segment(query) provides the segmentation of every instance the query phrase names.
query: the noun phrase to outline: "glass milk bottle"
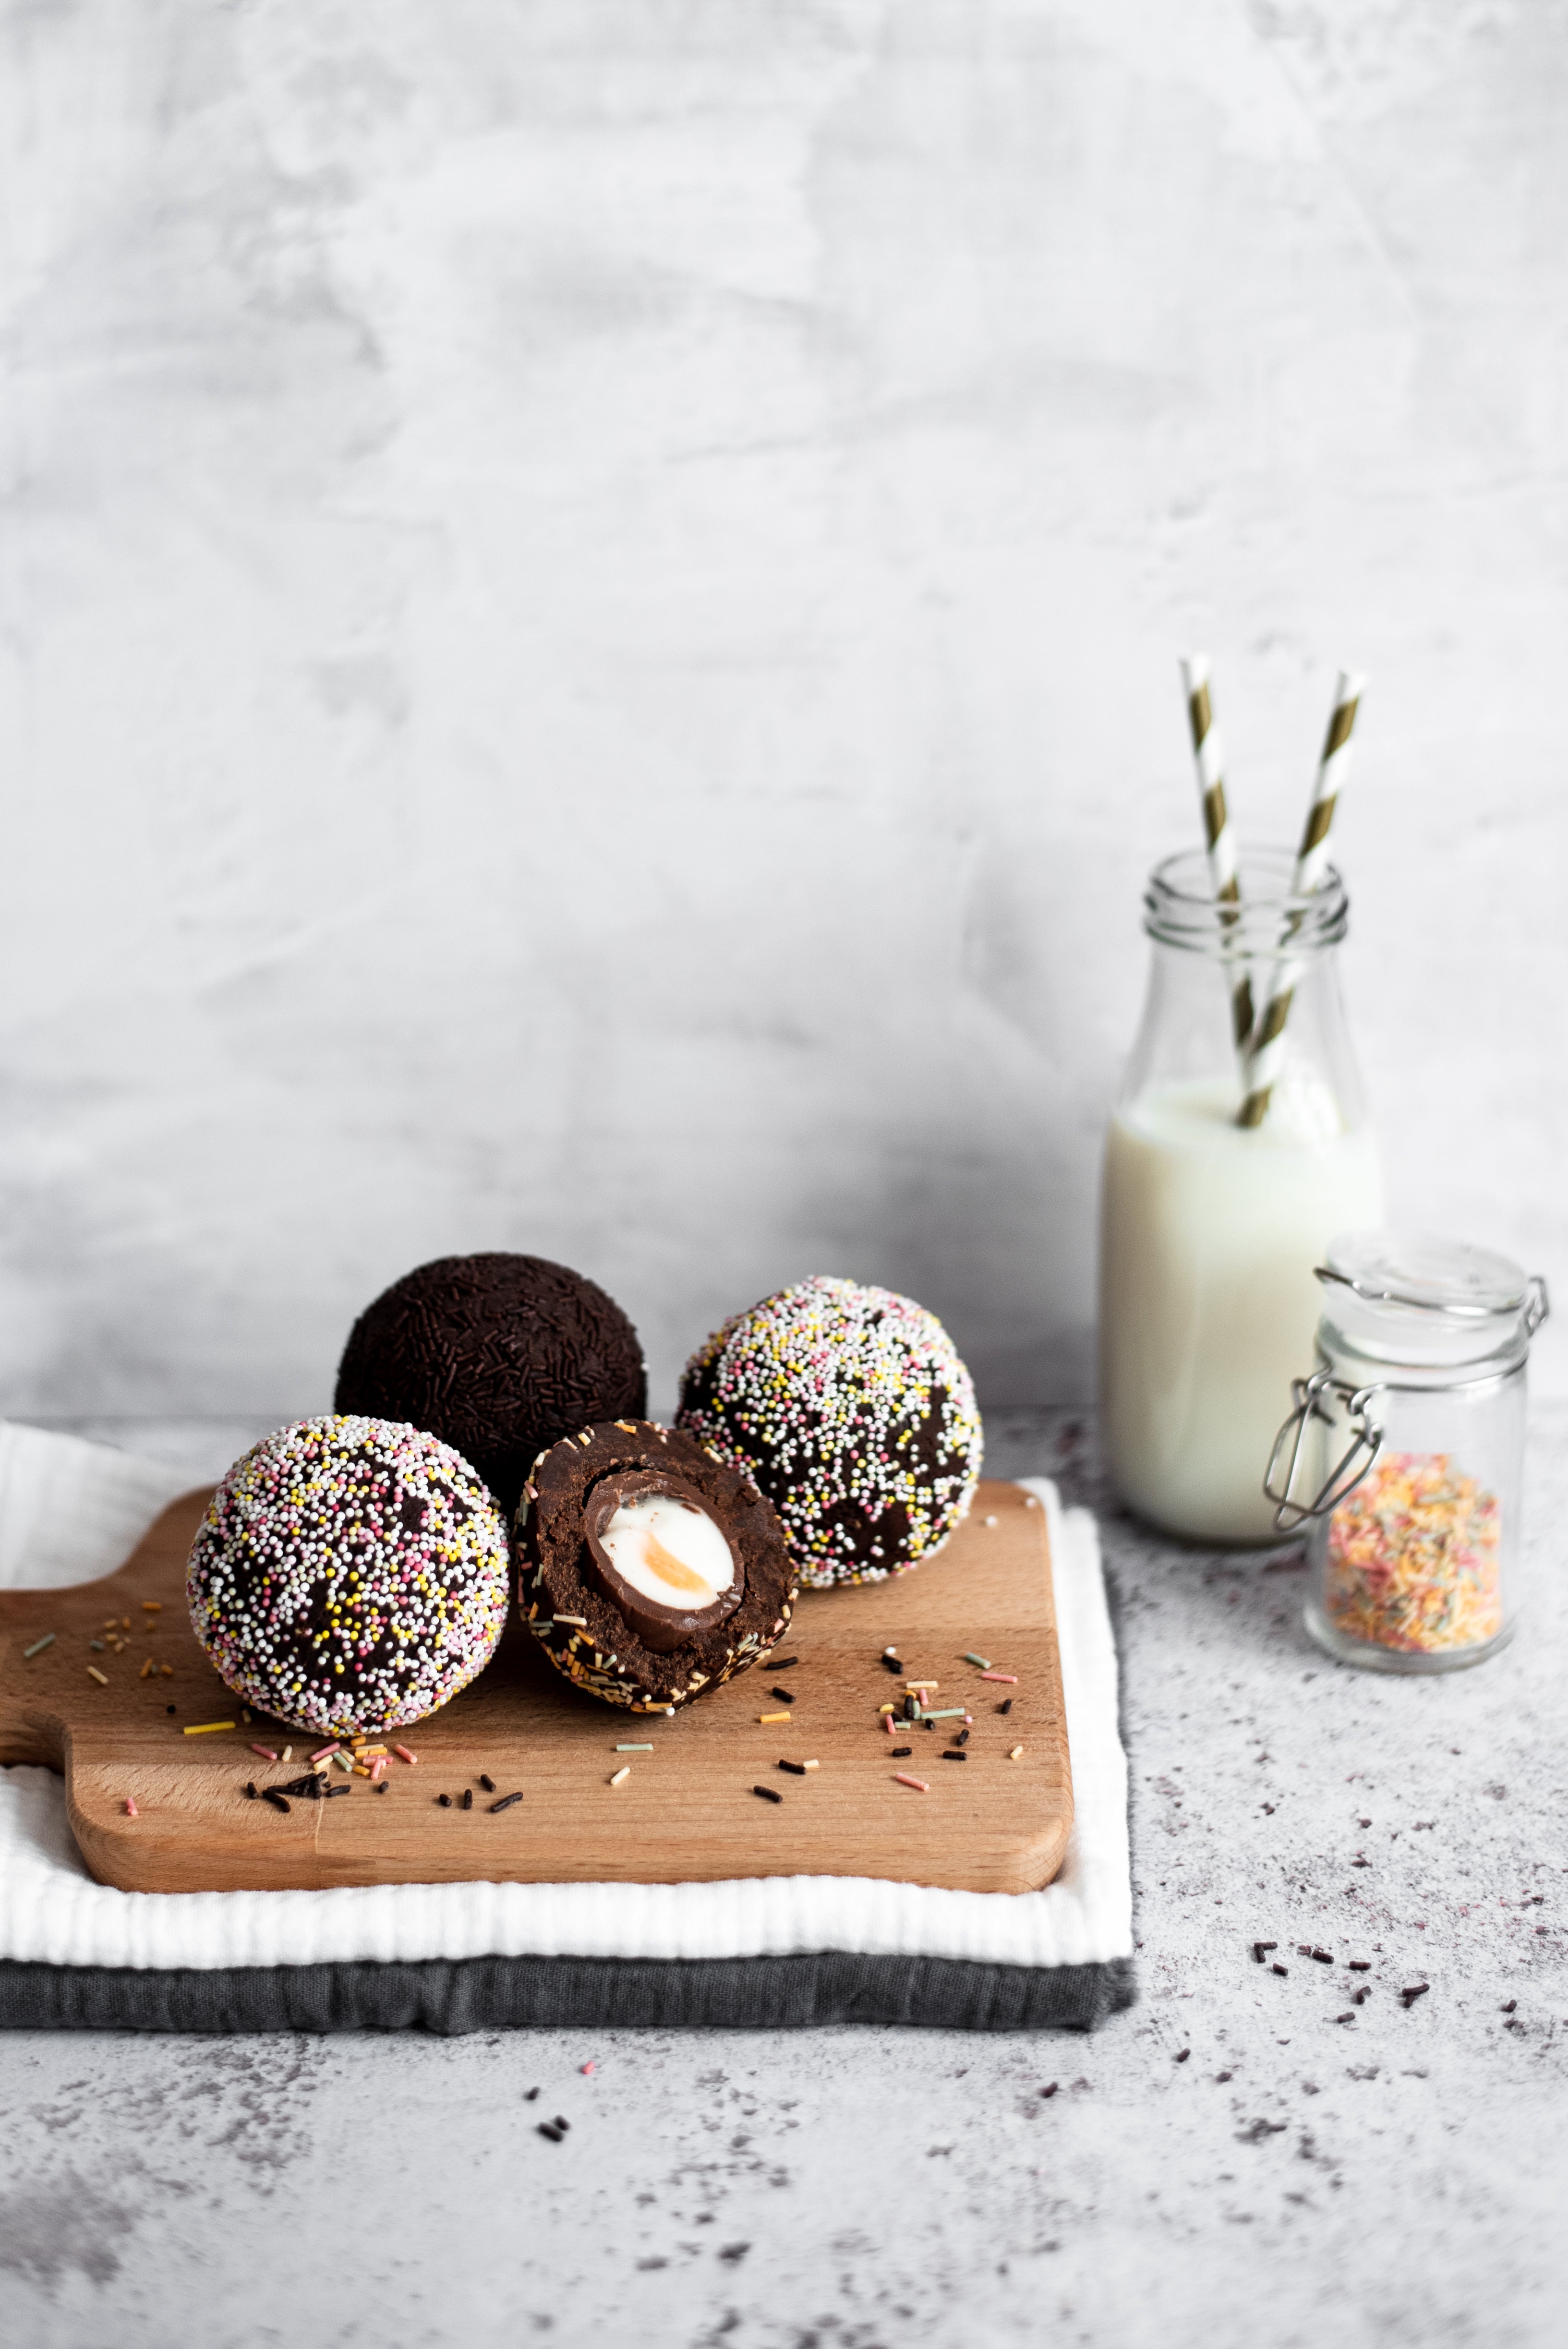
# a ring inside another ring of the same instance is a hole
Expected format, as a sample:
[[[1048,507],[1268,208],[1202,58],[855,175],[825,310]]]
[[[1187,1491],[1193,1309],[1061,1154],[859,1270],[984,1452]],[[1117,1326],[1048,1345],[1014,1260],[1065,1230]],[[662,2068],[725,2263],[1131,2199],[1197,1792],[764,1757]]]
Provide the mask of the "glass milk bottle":
[[[1292,854],[1262,850],[1241,860],[1240,905],[1219,905],[1201,851],[1166,858],[1151,874],[1143,902],[1153,956],[1144,1017],[1105,1145],[1100,1243],[1100,1376],[1102,1430],[1112,1479],[1126,1505],[1160,1528],[1196,1541],[1255,1546],[1281,1539],[1262,1485],[1276,1432],[1292,1405],[1292,1381],[1311,1352],[1321,1302],[1314,1272],[1336,1232],[1382,1220],[1380,1165],[1342,1014],[1335,951],[1346,930],[1347,897],[1332,866],[1311,895],[1293,895]],[[1272,1081],[1261,1112],[1236,1042],[1288,997]]]

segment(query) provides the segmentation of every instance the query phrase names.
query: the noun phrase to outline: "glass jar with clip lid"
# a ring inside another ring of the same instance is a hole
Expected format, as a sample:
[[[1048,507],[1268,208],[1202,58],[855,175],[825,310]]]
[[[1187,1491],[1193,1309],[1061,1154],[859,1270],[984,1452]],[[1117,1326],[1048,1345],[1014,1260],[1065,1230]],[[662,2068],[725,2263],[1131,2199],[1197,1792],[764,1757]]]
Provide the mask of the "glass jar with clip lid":
[[[1306,1527],[1311,1579],[1304,1617],[1310,1632],[1338,1661],[1400,1674],[1449,1671],[1483,1661],[1511,1636],[1518,1601],[1527,1357],[1532,1338],[1549,1310],[1545,1285],[1498,1254],[1419,1233],[1353,1232],[1334,1239],[1316,1274],[1324,1293],[1314,1372],[1293,1383],[1294,1409],[1279,1433],[1263,1485],[1282,1534]]]

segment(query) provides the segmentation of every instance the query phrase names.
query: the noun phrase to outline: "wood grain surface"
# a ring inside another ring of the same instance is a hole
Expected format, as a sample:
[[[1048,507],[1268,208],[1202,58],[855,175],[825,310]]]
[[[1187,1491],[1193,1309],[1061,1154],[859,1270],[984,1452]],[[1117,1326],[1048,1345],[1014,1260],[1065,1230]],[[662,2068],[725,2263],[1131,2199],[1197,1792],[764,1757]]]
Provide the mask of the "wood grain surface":
[[[195,1493],[171,1505],[114,1577],[58,1591],[0,1593],[0,1762],[46,1764],[67,1776],[70,1823],[90,1870],[103,1883],[141,1891],[287,1889],[453,1880],[670,1882],[791,1874],[855,1875],[985,1891],[1023,1892],[1046,1884],[1061,1866],[1073,1816],[1072,1789],[1044,1508],[1015,1485],[983,1483],[970,1519],[935,1560],[884,1584],[804,1594],[781,1651],[797,1664],[757,1666],[670,1720],[633,1715],[588,1700],[553,1672],[514,1624],[491,1668],[443,1711],[398,1735],[419,1757],[415,1767],[391,1760],[385,1794],[356,1776],[347,1798],[295,1800],[288,1815],[244,1793],[298,1776],[320,1737],[243,1716],[191,1634],[183,1593],[184,1560],[208,1495]],[[901,1689],[878,1661],[891,1643],[909,1673],[939,1681],[933,1705],[968,1704],[974,1722],[964,1763],[941,1760],[956,1721],[888,1739],[877,1710]],[[788,1723],[761,1725],[775,1683],[793,1696]],[[1017,1676],[1015,1687],[981,1680],[965,1650]],[[251,1743],[294,1747],[291,1764],[265,1762]],[[186,1737],[185,1725],[223,1719],[234,1731]],[[804,1778],[779,1770],[780,1757],[821,1763]],[[486,1806],[519,1789],[524,1799],[497,1816]],[[925,1795],[896,1783],[898,1770],[929,1782]],[[49,1630],[54,1643],[28,1661],[23,1651]],[[652,1753],[617,1754],[620,1742],[648,1742]],[[775,1806],[751,1791],[759,1783],[784,1796]]]

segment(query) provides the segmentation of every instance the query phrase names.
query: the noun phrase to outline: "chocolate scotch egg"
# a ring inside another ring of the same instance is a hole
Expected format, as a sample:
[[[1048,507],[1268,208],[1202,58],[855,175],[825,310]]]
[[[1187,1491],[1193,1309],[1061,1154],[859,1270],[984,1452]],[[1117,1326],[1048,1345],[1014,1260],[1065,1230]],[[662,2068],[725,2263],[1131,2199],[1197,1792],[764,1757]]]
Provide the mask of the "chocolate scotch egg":
[[[289,1425],[244,1454],[220,1484],[195,1538],[187,1569],[187,1598],[196,1637],[226,1684],[249,1705],[287,1724],[327,1736],[389,1731],[417,1722],[446,1703],[492,1660],[510,1609],[511,1558],[506,1523],[494,1499],[472,1466],[448,1445],[412,1426],[355,1415],[332,1415]]]
[[[618,1415],[638,1416],[646,1409],[646,1376],[638,1333],[620,1308],[595,1284],[568,1268],[536,1257],[497,1252],[438,1259],[410,1271],[369,1306],[353,1326],[337,1374],[335,1409],[410,1423],[434,1433],[475,1464],[509,1515],[515,1506],[530,1461],[568,1430]]]
[[[555,1667],[586,1692],[631,1711],[670,1713],[764,1657],[784,1631],[795,1600],[796,1577],[777,1516],[746,1472],[718,1460],[687,1436],[629,1418],[581,1430],[544,1451],[532,1465],[515,1517],[520,1607],[529,1630]]]
[[[819,1275],[776,1293],[726,1322],[687,1363],[676,1426],[752,1476],[776,1508],[805,1587],[880,1580],[933,1555],[968,1511],[981,1470],[982,1430],[971,1376],[940,1320],[911,1299],[883,1288]]]

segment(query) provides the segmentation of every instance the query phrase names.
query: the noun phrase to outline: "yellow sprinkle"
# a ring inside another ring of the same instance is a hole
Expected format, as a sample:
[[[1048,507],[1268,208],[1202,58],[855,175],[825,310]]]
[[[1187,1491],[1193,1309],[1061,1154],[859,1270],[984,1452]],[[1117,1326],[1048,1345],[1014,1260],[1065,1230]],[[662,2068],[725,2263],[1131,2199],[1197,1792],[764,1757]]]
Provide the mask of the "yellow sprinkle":
[[[224,1720],[201,1724],[186,1725],[182,1733],[186,1736],[234,1730],[237,1724],[232,1720]],[[286,1751],[284,1758],[287,1758]]]
[[[160,1676],[173,1676],[173,1667],[168,1663],[164,1663],[159,1667]]]
[[[608,1779],[608,1785],[612,1787],[618,1787],[630,1775],[630,1765],[624,1765]]]
[[[774,1712],[759,1716],[759,1723],[763,1725],[790,1722],[791,1716],[790,1712]]]
[[[878,1707],[878,1714],[889,1714],[895,1713],[898,1709],[893,1703],[884,1703]]]
[[[152,1601],[141,1601],[142,1610],[150,1613],[161,1611],[163,1602]]]
[[[1018,1745],[1010,1751],[1008,1758],[1012,1761],[1015,1761],[1023,1756],[1024,1750],[1022,1745]]]
[[[118,1619],[112,1617],[105,1619],[103,1626],[104,1630],[114,1630],[118,1628]]]
[[[90,1665],[86,1668],[89,1675],[100,1684],[105,1686],[109,1685],[107,1676],[96,1667]]]
[[[153,1660],[150,1657],[145,1660],[139,1676],[141,1680],[150,1676],[154,1671]]]
[[[820,1767],[819,1760],[812,1759],[805,1762],[802,1766],[805,1771],[815,1771]]]

